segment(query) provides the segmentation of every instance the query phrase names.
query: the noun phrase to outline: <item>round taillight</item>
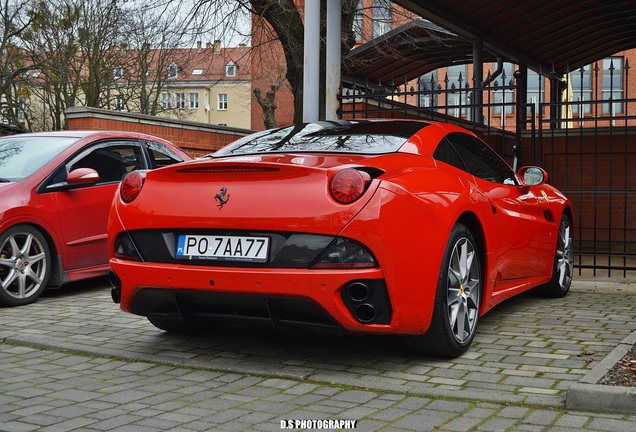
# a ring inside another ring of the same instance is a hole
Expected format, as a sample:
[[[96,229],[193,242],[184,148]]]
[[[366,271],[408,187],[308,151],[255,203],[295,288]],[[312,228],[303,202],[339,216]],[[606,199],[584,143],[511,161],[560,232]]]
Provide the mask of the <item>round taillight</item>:
[[[129,203],[135,200],[140,193],[144,183],[144,178],[137,171],[133,171],[127,174],[122,183],[120,189],[120,195],[122,199],[125,203]]]
[[[336,173],[332,178],[330,184],[330,191],[334,199],[338,202],[344,204],[352,203],[362,196],[371,180],[371,178],[368,173],[354,169],[345,169]]]

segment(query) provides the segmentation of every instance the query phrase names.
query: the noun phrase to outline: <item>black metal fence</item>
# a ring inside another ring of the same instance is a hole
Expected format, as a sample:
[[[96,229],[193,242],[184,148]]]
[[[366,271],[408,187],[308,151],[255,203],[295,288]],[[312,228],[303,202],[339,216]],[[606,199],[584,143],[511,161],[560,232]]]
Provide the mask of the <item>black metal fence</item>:
[[[580,275],[636,277],[636,171],[636,100],[629,95],[629,63],[613,57],[558,77],[553,73],[516,72],[511,64],[499,68],[495,76],[490,75],[481,89],[476,89],[473,81],[466,79],[466,73],[455,69],[426,75],[417,82],[386,85],[344,83],[341,92],[342,118],[423,118],[460,124],[478,133],[512,164],[518,163],[542,165],[549,173],[551,183],[567,194],[574,204],[576,233],[575,238],[576,267]]]

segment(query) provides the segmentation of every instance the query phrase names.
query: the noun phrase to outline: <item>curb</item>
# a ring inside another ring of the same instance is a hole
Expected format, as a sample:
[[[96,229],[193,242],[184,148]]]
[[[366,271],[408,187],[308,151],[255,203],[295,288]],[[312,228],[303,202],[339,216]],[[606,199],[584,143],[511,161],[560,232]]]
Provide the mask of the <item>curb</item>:
[[[607,372],[614,367],[636,343],[636,330],[625,339],[600,362],[577,383],[572,385],[567,389],[566,398],[566,407],[571,409],[595,411],[629,413],[636,413],[636,388],[630,387],[602,385],[597,384]]]

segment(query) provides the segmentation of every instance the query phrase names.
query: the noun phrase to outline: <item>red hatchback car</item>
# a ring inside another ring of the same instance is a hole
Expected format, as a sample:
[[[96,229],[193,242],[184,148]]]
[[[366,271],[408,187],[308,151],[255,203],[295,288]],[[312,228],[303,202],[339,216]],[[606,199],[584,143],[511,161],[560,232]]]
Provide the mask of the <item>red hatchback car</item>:
[[[118,185],[126,173],[134,170],[151,169],[191,159],[188,155],[171,143],[153,136],[124,132],[84,131],[53,132],[21,134],[0,138],[0,305],[11,306],[23,305],[35,301],[46,286],[57,287],[67,282],[108,274],[107,223],[109,210]]]
[[[217,322],[240,320],[269,321],[277,330],[302,325],[367,334],[402,334],[417,351],[442,356],[458,356],[468,349],[475,335],[479,317],[502,300],[535,287],[548,296],[561,297],[568,292],[573,274],[572,211],[570,201],[547,182],[547,173],[539,167],[524,167],[516,173],[476,135],[462,128],[441,122],[395,121],[343,121],[302,124],[258,133],[238,140],[204,160],[184,163],[142,174],[133,172],[124,179],[110,215],[109,234],[114,299],[123,310],[147,317],[157,328],[177,332],[199,330]]]

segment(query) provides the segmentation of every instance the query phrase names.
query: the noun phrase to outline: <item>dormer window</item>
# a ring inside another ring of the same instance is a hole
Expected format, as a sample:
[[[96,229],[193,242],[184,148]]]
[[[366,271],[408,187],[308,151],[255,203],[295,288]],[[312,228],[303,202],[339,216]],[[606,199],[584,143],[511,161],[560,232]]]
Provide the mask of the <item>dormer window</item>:
[[[230,61],[226,66],[226,76],[231,77],[237,76],[236,75],[237,66],[234,63]]]
[[[120,67],[115,68],[113,72],[113,76],[114,80],[117,80],[123,78],[124,72],[124,71],[123,67],[119,66]]]
[[[178,66],[173,62],[174,63],[170,64],[168,71],[168,78],[177,78],[178,74]]]

